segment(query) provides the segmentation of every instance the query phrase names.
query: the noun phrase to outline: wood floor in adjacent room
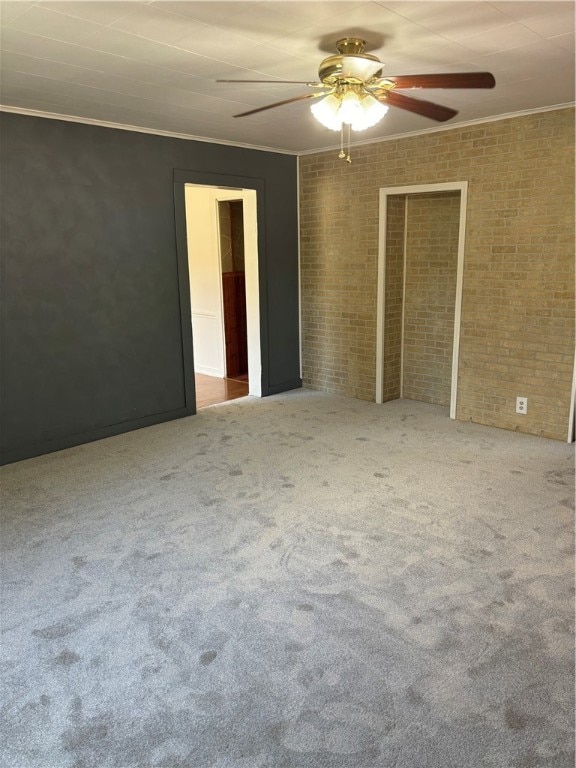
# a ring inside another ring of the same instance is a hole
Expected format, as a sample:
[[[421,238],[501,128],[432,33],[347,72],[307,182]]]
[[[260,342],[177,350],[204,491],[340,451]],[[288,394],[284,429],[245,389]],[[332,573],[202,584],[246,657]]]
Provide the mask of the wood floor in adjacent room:
[[[227,378],[222,378],[196,373],[195,375],[196,397],[196,403],[197,409],[203,408],[249,395],[248,394],[248,379],[246,375],[242,376],[237,379]]]

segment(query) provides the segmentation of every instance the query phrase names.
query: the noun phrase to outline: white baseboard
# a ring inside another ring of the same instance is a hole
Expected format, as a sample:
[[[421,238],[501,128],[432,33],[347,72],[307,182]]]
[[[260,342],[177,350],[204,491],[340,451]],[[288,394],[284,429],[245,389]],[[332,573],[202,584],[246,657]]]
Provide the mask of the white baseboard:
[[[194,368],[195,372],[206,375],[220,378],[224,378],[226,376],[222,370],[201,365],[195,364]]]

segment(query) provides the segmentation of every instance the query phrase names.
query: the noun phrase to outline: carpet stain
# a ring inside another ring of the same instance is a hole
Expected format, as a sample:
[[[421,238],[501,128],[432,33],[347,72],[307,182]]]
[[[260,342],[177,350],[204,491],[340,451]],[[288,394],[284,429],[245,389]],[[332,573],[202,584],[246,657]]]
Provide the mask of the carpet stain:
[[[107,736],[108,732],[108,726],[103,724],[96,724],[81,726],[74,729],[70,729],[62,733],[62,737],[63,746],[66,751],[71,751],[88,746],[93,746],[94,742],[98,742]]]
[[[74,628],[62,623],[58,623],[39,629],[33,630],[31,634],[42,639],[49,640],[58,639],[74,632]]]
[[[505,712],[505,721],[508,727],[513,730],[523,730],[528,725],[528,718],[517,710],[512,706],[508,706]]]
[[[521,756],[512,764],[514,768],[543,768],[545,764],[531,748],[528,752]]]
[[[69,720],[74,723],[79,724],[82,719],[83,708],[82,701],[81,697],[75,696],[72,700],[70,705]]]
[[[303,650],[305,646],[301,643],[295,641],[291,641],[291,642],[286,643],[284,647],[287,652],[291,652],[292,651],[297,652]]]
[[[575,471],[572,467],[565,469],[547,471],[543,474],[547,482],[556,485],[571,485],[573,488],[574,482]]]
[[[205,666],[209,665],[215,660],[217,656],[217,651],[211,650],[201,654],[200,659],[200,663]]]
[[[418,706],[422,706],[425,702],[424,698],[419,692],[415,690],[413,686],[409,686],[406,691],[406,698],[409,703]]]
[[[67,667],[72,665],[80,661],[81,657],[76,653],[68,649],[64,649],[60,654],[53,659],[53,662],[57,665]]]

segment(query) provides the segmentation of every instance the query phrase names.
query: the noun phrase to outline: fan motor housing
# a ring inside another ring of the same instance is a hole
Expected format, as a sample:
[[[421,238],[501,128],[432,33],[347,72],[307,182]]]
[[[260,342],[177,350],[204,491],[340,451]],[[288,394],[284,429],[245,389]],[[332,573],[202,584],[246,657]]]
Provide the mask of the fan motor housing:
[[[345,83],[354,84],[362,84],[371,79],[381,77],[382,73],[382,64],[376,56],[364,53],[366,42],[359,38],[343,38],[337,42],[338,53],[323,60],[320,65],[318,73],[321,82],[332,86]]]

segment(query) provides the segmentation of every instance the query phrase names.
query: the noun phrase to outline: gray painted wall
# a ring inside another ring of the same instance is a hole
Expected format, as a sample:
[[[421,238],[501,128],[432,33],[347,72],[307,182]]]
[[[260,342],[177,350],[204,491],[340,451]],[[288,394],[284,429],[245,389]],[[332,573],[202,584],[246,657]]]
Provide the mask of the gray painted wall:
[[[186,359],[192,357],[188,298],[178,287],[185,284],[183,254],[177,252],[177,230],[184,226],[178,203],[178,186],[183,179],[232,185],[237,176],[258,190],[262,358],[262,390],[265,395],[299,386],[297,211],[296,157],[65,122],[1,113],[2,314],[1,433],[3,462],[13,461],[185,415],[194,413],[193,385]]]

